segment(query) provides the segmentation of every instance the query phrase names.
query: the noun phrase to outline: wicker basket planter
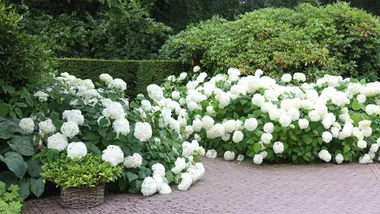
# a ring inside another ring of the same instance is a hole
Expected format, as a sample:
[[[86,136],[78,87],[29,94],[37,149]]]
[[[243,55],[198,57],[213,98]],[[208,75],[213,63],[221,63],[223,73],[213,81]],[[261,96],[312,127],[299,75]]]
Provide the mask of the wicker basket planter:
[[[64,207],[68,208],[81,209],[87,209],[101,204],[104,202],[105,184],[101,184],[97,186],[97,187],[89,189],[79,188],[66,188],[65,190],[61,189],[61,203]]]

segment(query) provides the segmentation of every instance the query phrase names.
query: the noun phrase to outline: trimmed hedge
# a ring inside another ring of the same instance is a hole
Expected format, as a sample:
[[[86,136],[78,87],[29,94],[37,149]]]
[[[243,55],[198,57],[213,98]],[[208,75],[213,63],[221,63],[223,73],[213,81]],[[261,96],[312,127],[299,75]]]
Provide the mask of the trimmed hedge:
[[[90,79],[94,81],[99,81],[99,75],[103,73],[109,73],[112,77],[123,79],[127,84],[126,94],[131,97],[134,97],[140,93],[146,94],[146,87],[150,84],[160,84],[162,80],[173,74],[177,75],[180,73],[185,71],[183,64],[172,60],[115,60],[93,59],[62,58],[61,58],[58,58],[58,70],[60,73],[67,72],[80,78],[85,79]]]

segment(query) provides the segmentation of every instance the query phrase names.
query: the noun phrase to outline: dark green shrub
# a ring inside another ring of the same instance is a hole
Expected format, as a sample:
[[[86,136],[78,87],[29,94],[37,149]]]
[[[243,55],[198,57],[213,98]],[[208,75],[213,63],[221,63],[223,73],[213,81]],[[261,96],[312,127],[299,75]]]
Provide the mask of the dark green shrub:
[[[168,76],[174,74],[178,74],[184,71],[183,65],[175,61],[168,60],[163,61],[145,60],[138,61],[136,60],[112,60],[90,59],[57,59],[58,63],[58,72],[67,72],[80,78],[85,79],[90,79],[94,81],[99,81],[99,75],[103,73],[109,73],[112,77],[123,79],[127,84],[126,94],[131,97],[135,97],[137,94],[146,92],[146,87],[150,84],[154,83],[158,84]]]
[[[24,14],[26,18],[23,23],[25,30],[32,35],[38,35],[43,42],[47,44],[49,49],[51,49],[55,57],[60,58],[68,57],[79,58],[127,59],[149,59],[157,55],[159,49],[163,44],[171,31],[171,29],[163,24],[152,19],[147,12],[138,5],[126,4],[116,8],[87,12],[85,11],[56,14],[47,14],[33,8],[27,9]]]
[[[379,19],[361,10],[352,8],[346,2],[322,7],[315,7],[308,4],[303,4],[294,9],[261,9],[241,16],[238,20],[229,22],[218,19],[213,19],[191,27],[168,40],[161,50],[161,58],[168,59],[178,59],[184,63],[189,63],[193,60],[209,71],[223,71],[228,67],[237,67],[249,72],[254,72],[255,69],[260,68],[266,72],[283,73],[305,72],[310,77],[320,76],[325,73],[339,74],[345,76],[364,76],[375,81],[379,77],[380,61],[380,24]]]
[[[20,29],[20,22],[22,17],[13,10],[11,6],[7,6],[2,2],[0,2],[0,77],[0,83],[2,86],[0,89],[0,94],[9,93],[11,89],[9,87],[5,87],[4,84],[8,84],[14,87],[19,88],[23,87],[29,82],[37,77],[42,73],[50,70],[50,64],[49,53],[44,49],[44,45],[39,43],[35,37],[28,36],[27,34]]]

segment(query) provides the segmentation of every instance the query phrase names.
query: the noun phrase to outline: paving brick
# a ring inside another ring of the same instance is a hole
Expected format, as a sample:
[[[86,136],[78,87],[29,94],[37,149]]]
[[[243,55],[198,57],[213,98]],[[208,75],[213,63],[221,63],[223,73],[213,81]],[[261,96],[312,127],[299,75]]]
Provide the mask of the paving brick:
[[[26,202],[27,209],[24,214],[53,213],[61,214],[66,213],[74,214],[83,213],[89,214],[96,213],[106,214],[133,213],[153,214],[172,213],[196,213],[213,214],[217,213],[230,214],[240,213],[244,214],[277,213],[301,214],[340,213],[379,213],[380,189],[380,164],[362,165],[354,163],[341,165],[329,164],[296,165],[288,164],[262,165],[258,166],[249,161],[245,161],[241,163],[224,161],[220,159],[213,160],[202,158],[206,171],[205,176],[186,192],[179,191],[172,185],[173,193],[168,195],[155,195],[151,197],[144,197],[140,195],[123,193],[117,194],[106,194],[105,204],[86,210],[75,210],[62,208],[57,197],[52,197],[45,199],[34,199]]]

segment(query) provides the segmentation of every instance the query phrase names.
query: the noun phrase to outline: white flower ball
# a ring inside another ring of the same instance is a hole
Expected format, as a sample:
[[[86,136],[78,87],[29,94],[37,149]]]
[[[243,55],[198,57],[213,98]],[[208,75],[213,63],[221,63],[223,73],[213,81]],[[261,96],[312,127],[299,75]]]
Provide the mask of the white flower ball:
[[[275,142],[273,145],[273,149],[275,154],[279,154],[283,153],[284,149],[284,144],[281,142]]]
[[[306,81],[306,77],[305,74],[301,73],[294,73],[293,78],[295,80],[300,81],[298,82],[302,82]]]
[[[326,162],[330,162],[331,158],[332,158],[330,153],[326,150],[321,150],[319,153],[319,157],[320,159],[325,161]]]
[[[281,82],[282,81],[286,83],[290,82],[292,79],[292,78],[291,74],[283,74],[281,78]]]
[[[363,149],[365,149],[367,146],[367,142],[363,140],[359,140],[357,143],[358,148]]]
[[[244,125],[245,129],[249,131],[253,131],[257,128],[258,124],[258,122],[256,118],[248,118],[250,119],[246,119],[244,123]]]
[[[164,97],[162,88],[155,84],[152,84],[147,87],[148,95],[150,98],[156,101],[159,101],[163,99]]]
[[[357,99],[358,103],[362,104],[366,102],[366,96],[362,94],[358,94],[360,95],[357,95]]]
[[[235,131],[233,134],[232,140],[234,143],[238,143],[242,141],[244,137],[244,134],[240,131]]]
[[[104,73],[99,76],[100,80],[106,83],[107,85],[112,82],[113,79],[112,76],[108,75],[110,74]]]
[[[39,98],[37,99],[41,102],[46,102],[48,99],[49,95],[46,93],[42,91],[38,91],[32,96]]]
[[[262,107],[264,105],[265,101],[264,95],[263,97],[261,94],[255,94],[252,99],[252,104],[257,105],[255,106]]]
[[[102,151],[102,160],[106,162],[111,163],[112,166],[115,166],[119,164],[124,162],[124,154],[120,147],[115,145],[108,145],[106,149]]]
[[[186,79],[187,75],[187,73],[186,72],[182,72],[179,77],[179,80],[182,81],[185,79]]]
[[[172,191],[169,185],[165,183],[163,183],[161,187],[161,190],[158,192],[161,194],[170,194]]]
[[[141,186],[141,193],[145,196],[150,196],[156,193],[157,191],[157,186],[156,182],[151,176],[145,178]]]
[[[53,123],[51,119],[46,119],[48,120],[42,121],[38,124],[39,126],[40,131],[45,134],[47,134],[54,133],[56,130],[56,128]]]
[[[163,178],[165,178],[166,170],[165,172],[165,167],[160,163],[156,163],[152,165],[153,176],[154,175],[158,175],[162,177]]]
[[[196,66],[193,68],[193,72],[196,73],[200,71],[201,70],[200,66]]]
[[[86,145],[82,142],[73,142],[69,144],[68,143],[67,150],[67,156],[72,159],[78,158],[79,159],[80,159],[85,156],[86,156],[87,152],[87,150]]]
[[[362,164],[372,163],[372,160],[369,154],[365,154],[364,156],[359,158],[359,163]]]
[[[308,115],[311,121],[316,122],[320,120],[321,118],[320,119],[320,114],[315,110],[311,110],[313,111],[310,111]]]
[[[379,147],[379,145],[377,144],[372,144],[370,148],[370,152],[371,151],[375,153],[378,151]]]
[[[267,156],[269,154],[265,151],[261,151],[260,154],[261,156],[262,154],[263,158],[264,160]]]
[[[180,92],[176,91],[173,91],[172,94],[172,99],[177,100],[180,98]]]
[[[260,165],[263,161],[264,158],[263,157],[261,154],[256,154],[253,159],[253,162],[258,165]]]
[[[33,119],[31,118],[24,118],[20,120],[19,125],[19,126],[25,134],[29,134],[33,133],[34,129],[34,124],[35,126]]]
[[[127,86],[126,82],[121,79],[117,78],[115,79],[114,79],[108,84],[108,88],[111,89],[115,89],[122,92],[123,90],[124,92],[127,88]]]
[[[216,151],[212,149],[213,150],[208,150],[206,154],[206,158],[207,157],[211,159],[213,159],[217,157],[217,152]]]
[[[302,129],[307,129],[309,126],[309,121],[308,120],[303,118],[304,119],[299,119],[298,123],[301,130]]]
[[[146,122],[137,122],[135,125],[134,136],[142,142],[145,142],[149,140],[152,136],[152,128],[150,124]]]
[[[212,128],[214,124],[214,119],[211,117],[206,115],[206,117],[205,115],[202,119],[202,127],[206,130],[208,130]]]
[[[224,154],[224,158],[227,162],[228,161],[234,160],[235,156],[235,153],[232,151],[226,151]]]
[[[373,114],[377,115],[375,114],[380,114],[380,107],[378,105],[370,104],[366,106],[365,110],[368,115],[373,115]]]
[[[225,132],[222,136],[222,140],[226,142],[230,140],[231,135],[230,134],[226,132],[226,134]]]
[[[190,174],[191,173],[182,173],[181,176],[182,180],[180,184],[178,185],[178,189],[182,191],[187,191],[191,185],[192,183],[192,178]]]
[[[282,127],[288,127],[291,123],[292,122],[291,118],[287,115],[282,115],[279,120],[279,124],[280,123]]]
[[[61,151],[65,150],[68,144],[68,141],[66,136],[60,133],[57,133],[53,135],[49,137],[48,136],[47,143],[47,147],[50,149],[55,149]]]
[[[337,154],[335,158],[335,160],[337,164],[341,164],[344,160],[344,158],[342,154]]]
[[[271,133],[264,133],[261,135],[261,139],[262,143],[267,144],[269,144],[273,137]]]
[[[237,158],[237,161],[243,161],[244,159],[244,155],[243,154],[239,154]]]
[[[182,158],[178,157],[175,162],[175,168],[174,166],[171,170],[174,174],[178,174],[179,173],[184,169],[186,168],[186,165],[185,158]]]
[[[151,111],[152,109],[151,103],[147,100],[142,100],[141,102],[141,106],[144,111]]]
[[[68,121],[70,122],[65,122],[61,127],[61,132],[67,137],[71,139],[72,138],[78,134],[79,134],[79,130],[80,131],[77,123],[76,123],[72,121]]]
[[[123,163],[126,168],[137,168],[141,166],[143,160],[142,156],[138,153],[135,153],[131,156],[127,156],[124,161],[124,163]]]
[[[120,134],[124,136],[128,135],[130,131],[129,121],[128,120],[124,118],[121,118],[114,121],[112,126],[114,131],[114,133],[115,131],[118,137]]]
[[[328,131],[326,131],[322,133],[322,136],[323,142],[328,143],[330,143],[332,140],[332,134]]]
[[[273,123],[265,123],[264,128],[264,132],[268,133],[272,133],[274,129],[274,127]]]

